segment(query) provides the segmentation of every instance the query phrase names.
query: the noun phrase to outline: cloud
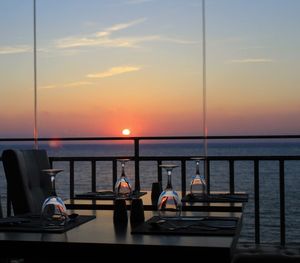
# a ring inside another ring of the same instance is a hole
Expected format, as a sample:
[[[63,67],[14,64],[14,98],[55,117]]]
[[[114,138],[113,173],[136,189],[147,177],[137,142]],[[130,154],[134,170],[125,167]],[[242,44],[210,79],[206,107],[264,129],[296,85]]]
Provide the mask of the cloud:
[[[128,48],[135,48],[139,47],[141,43],[158,41],[165,42],[169,42],[179,44],[196,44],[201,42],[174,38],[167,37],[156,35],[149,35],[137,37],[118,37],[120,38],[112,37],[114,33],[134,26],[143,23],[147,18],[141,18],[139,19],[133,20],[126,23],[121,23],[113,25],[101,31],[89,35],[78,37],[80,36],[72,36],[60,39],[56,41],[56,47],[60,49],[65,49],[85,47],[101,46],[102,47],[112,47],[119,48],[117,47]]]
[[[75,87],[89,85],[94,84],[91,82],[84,81],[80,81],[78,82],[73,82],[64,84],[63,87]]]
[[[92,74],[88,74],[87,77],[90,78],[102,78],[111,77],[113,76],[122,74],[130,72],[138,71],[142,68],[135,66],[120,66],[118,67],[113,67],[109,69],[106,71],[101,72]]]
[[[138,40],[134,39],[126,38],[112,38],[110,37],[112,33],[126,29],[144,22],[147,18],[141,18],[126,23],[122,23],[116,24],[101,31],[91,34],[87,36],[77,37],[69,37],[60,39],[56,41],[56,48],[66,48],[83,47],[93,46],[116,47],[133,47]]]
[[[130,72],[138,71],[142,68],[141,67],[135,66],[121,66],[117,67],[113,67],[105,71],[92,74],[87,74],[86,77],[89,78],[102,78],[111,77],[115,75],[118,75]],[[78,81],[76,82],[72,82],[61,84],[52,84],[44,86],[39,87],[39,89],[49,89],[62,88],[66,88],[83,87],[89,85],[91,85],[95,82],[87,81]]]
[[[21,45],[19,46],[0,46],[0,55],[13,54],[24,53],[31,52],[32,51],[32,47],[25,45]]]
[[[135,37],[129,38],[117,38],[113,39],[108,37],[104,38],[71,38],[73,37],[63,39],[58,43],[57,47],[63,49],[75,48],[84,47],[100,46],[105,47],[121,47],[132,48],[139,47],[140,42],[141,43],[153,41],[160,40],[160,37],[156,35],[155,35],[150,36]]]
[[[246,59],[237,59],[229,60],[228,63],[238,63],[242,64],[251,63],[270,63],[275,61],[271,59],[261,58],[248,58]]]
[[[79,87],[93,84],[92,82],[84,81],[79,81],[77,82],[73,82],[62,84],[53,84],[45,86],[40,87],[40,89],[47,89],[62,88]]]
[[[134,20],[130,22],[126,23],[122,23],[114,25],[108,28],[107,28],[106,32],[111,33],[109,32],[119,31],[133,26],[141,23],[145,21],[146,19],[147,18],[142,18],[140,19]]]
[[[52,85],[48,85],[39,87],[39,89],[51,89],[59,87],[61,87],[61,85],[50,84]]]

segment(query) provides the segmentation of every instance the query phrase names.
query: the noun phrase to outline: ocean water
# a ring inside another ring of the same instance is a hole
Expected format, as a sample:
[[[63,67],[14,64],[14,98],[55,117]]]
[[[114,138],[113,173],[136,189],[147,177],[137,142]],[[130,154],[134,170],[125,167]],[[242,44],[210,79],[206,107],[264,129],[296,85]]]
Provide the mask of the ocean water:
[[[261,242],[279,242],[280,238],[279,185],[279,164],[275,161],[260,161],[260,208]],[[208,145],[208,155],[215,156],[233,156],[264,155],[268,156],[277,155],[300,155],[300,143],[291,141],[283,142],[213,142]],[[300,161],[286,161],[285,166],[286,237],[287,243],[300,242]],[[235,163],[235,190],[249,193],[249,200],[245,207],[244,220],[240,242],[254,242],[254,180],[253,161],[240,161]],[[134,147],[130,144],[100,144],[95,142],[87,144],[65,144],[54,148],[42,143],[39,147],[48,150],[49,156],[134,156]],[[198,156],[203,155],[202,145],[198,143],[146,143],[140,145],[140,156]],[[228,163],[224,161],[213,161],[210,169],[211,191],[229,191],[229,170]],[[91,162],[75,162],[75,194],[91,190]],[[112,162],[97,162],[96,172],[97,180],[97,189],[112,189]],[[156,163],[151,161],[145,161],[140,163],[141,190],[150,190],[152,182],[157,180],[157,170]],[[69,198],[69,168],[67,162],[55,162],[53,167],[65,169],[62,173],[57,176],[56,184],[57,192],[64,200]],[[6,189],[6,183],[2,163],[0,163],[0,191],[2,199],[2,205],[5,211]],[[174,169],[172,179],[173,187],[177,190],[181,190],[180,167]],[[187,161],[187,185],[189,185],[190,179],[195,171],[195,161]],[[126,173],[134,186],[134,163],[130,162],[126,164]],[[6,148],[33,148],[28,144],[11,145],[7,143],[0,146],[0,152]],[[166,183],[166,177],[163,176],[163,187]],[[118,166],[118,175],[120,172],[120,166]],[[175,161],[171,163],[180,164]],[[203,171],[203,165],[200,170]]]

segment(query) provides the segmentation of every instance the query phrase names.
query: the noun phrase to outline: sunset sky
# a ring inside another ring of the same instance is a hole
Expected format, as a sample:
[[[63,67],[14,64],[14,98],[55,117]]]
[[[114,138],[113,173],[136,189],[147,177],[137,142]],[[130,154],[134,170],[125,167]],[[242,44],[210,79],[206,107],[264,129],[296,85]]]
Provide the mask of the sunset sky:
[[[124,128],[130,129],[132,136],[189,135],[203,135],[202,120],[202,33],[202,0],[37,0],[37,51],[38,122],[39,136],[121,136]],[[208,135],[291,134],[300,134],[300,54],[299,50],[300,44],[300,0],[206,0],[207,92],[207,121]],[[33,0],[0,0],[0,137],[33,136],[33,93]]]

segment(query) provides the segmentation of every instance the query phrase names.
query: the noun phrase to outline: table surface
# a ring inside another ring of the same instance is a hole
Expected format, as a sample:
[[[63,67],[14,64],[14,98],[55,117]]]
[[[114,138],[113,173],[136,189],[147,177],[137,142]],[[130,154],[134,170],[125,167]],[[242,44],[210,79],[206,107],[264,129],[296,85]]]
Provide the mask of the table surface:
[[[155,252],[163,250],[171,253],[183,251],[189,253],[203,253],[203,255],[218,252],[217,255],[224,255],[229,259],[230,253],[238,238],[241,224],[242,213],[236,212],[183,212],[183,215],[208,216],[219,216],[238,217],[239,221],[235,236],[196,236],[174,235],[153,235],[131,234],[131,226],[128,219],[128,224],[120,226],[113,223],[113,211],[105,210],[70,210],[69,213],[76,212],[82,215],[96,215],[95,219],[88,222],[66,232],[58,234],[48,233],[1,232],[0,233],[0,244],[2,255],[6,253],[10,254],[27,255],[32,255],[32,252],[38,250],[41,254],[46,253],[50,249],[54,249],[58,253],[62,253],[69,256],[79,257],[83,255],[93,257],[99,253],[99,248],[104,253],[110,253],[116,249],[123,253],[135,251],[144,251],[154,256]],[[145,220],[151,218],[157,212],[145,211]],[[130,215],[128,210],[128,217]],[[121,256],[117,254],[114,256]]]
[[[194,203],[186,202],[182,202],[182,211],[205,211],[210,212],[208,211],[225,212],[242,212],[245,204],[245,202],[237,202],[234,201],[230,202],[192,202]],[[64,201],[68,209],[86,209],[91,210],[89,209],[113,210],[113,200],[98,200],[94,199],[94,200],[78,198],[73,199],[69,199]],[[144,191],[148,194],[142,196],[141,198],[143,201],[144,209],[151,211],[156,210],[154,205],[152,204],[151,197],[151,191]],[[130,206],[130,201],[127,201],[128,209]],[[211,192],[218,194],[226,192]],[[179,196],[181,197],[181,193],[182,192],[178,191]]]

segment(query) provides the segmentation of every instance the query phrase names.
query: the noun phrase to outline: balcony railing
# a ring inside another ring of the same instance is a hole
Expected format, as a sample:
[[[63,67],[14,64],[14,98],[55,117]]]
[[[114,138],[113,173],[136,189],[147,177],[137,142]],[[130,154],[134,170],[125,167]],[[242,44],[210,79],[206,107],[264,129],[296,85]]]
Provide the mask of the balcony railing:
[[[205,138],[201,136],[169,136],[167,137],[93,137],[69,138],[55,138],[55,140],[63,141],[123,141],[125,140],[133,142],[134,148],[133,156],[117,156],[77,157],[68,156],[64,157],[55,156],[50,157],[50,163],[67,162],[69,167],[69,183],[70,187],[69,194],[70,199],[74,198],[75,194],[75,171],[74,167],[76,162],[89,162],[91,167],[91,191],[96,191],[96,168],[98,162],[112,162],[112,185],[114,185],[117,179],[117,159],[124,158],[128,158],[134,162],[135,185],[135,190],[140,190],[140,162],[145,161],[155,162],[157,167],[157,180],[162,182],[162,172],[159,166],[163,161],[176,161],[181,163],[181,191],[184,196],[187,190],[187,163],[193,157],[200,157],[198,156],[184,156],[180,155],[172,156],[140,156],[140,145],[141,141],[162,140],[174,141],[191,140],[204,140]],[[281,246],[286,244],[286,195],[285,188],[286,172],[285,174],[286,163],[290,161],[300,161],[300,155],[275,155],[270,156],[260,155],[250,156],[206,156],[207,172],[207,178],[208,192],[212,191],[210,181],[211,177],[210,173],[212,165],[216,162],[222,161],[228,163],[228,172],[229,176],[228,180],[227,191],[232,194],[236,192],[235,172],[236,163],[242,161],[249,163],[252,166],[254,191],[253,195],[254,209],[254,243],[261,243],[261,222],[260,205],[262,201],[260,191],[260,180],[261,176],[260,169],[260,163],[264,161],[271,161],[276,163],[279,167],[278,183],[279,185],[279,195],[280,241]],[[210,136],[205,139],[210,140],[237,140],[241,139],[245,140],[250,139],[299,139],[300,135],[285,135],[267,136]],[[33,138],[0,138],[0,141],[6,142],[24,142],[33,141]],[[54,140],[53,138],[40,138],[39,141],[50,141]],[[11,213],[8,199],[7,214]]]

